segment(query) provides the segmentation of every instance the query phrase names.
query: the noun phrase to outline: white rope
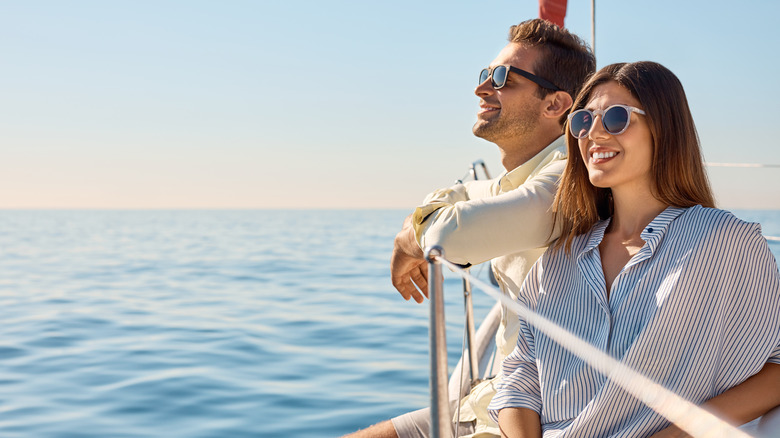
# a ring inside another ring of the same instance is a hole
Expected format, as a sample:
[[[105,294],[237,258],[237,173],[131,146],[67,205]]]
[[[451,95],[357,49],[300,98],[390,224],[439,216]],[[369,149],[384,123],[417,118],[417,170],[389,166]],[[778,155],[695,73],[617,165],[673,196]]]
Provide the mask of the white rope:
[[[538,314],[504,294],[441,257],[435,259],[470,281],[490,296],[500,301],[553,340],[580,358],[635,397],[676,425],[680,429],[694,437],[735,437],[746,438],[750,436],[696,405],[684,399],[673,392],[654,382],[546,318]]]

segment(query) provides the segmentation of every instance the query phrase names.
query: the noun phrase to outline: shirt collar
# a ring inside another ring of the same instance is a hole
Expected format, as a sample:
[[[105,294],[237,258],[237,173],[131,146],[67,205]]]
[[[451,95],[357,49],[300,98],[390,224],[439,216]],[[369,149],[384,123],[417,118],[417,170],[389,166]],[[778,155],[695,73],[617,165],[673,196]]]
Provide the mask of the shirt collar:
[[[583,249],[581,254],[583,254],[590,251],[599,245],[603,238],[605,231],[611,220],[611,218],[607,218],[598,222],[592,227],[588,237],[586,245]]]
[[[670,224],[687,209],[685,208],[669,206],[651,221],[640,234],[641,238],[645,241],[653,252],[660,241],[666,233]],[[612,218],[609,218],[598,222],[592,227],[585,246],[582,251],[583,254],[597,247],[603,239],[605,231]]]
[[[654,250],[665,235],[671,223],[687,209],[685,208],[669,206],[651,221],[645,228],[640,235],[652,252]]]
[[[528,178],[537,168],[545,166],[552,160],[565,158],[567,155],[566,145],[564,136],[560,136],[533,157],[513,170],[504,173],[499,179],[500,192],[505,192],[513,190],[525,183]]]

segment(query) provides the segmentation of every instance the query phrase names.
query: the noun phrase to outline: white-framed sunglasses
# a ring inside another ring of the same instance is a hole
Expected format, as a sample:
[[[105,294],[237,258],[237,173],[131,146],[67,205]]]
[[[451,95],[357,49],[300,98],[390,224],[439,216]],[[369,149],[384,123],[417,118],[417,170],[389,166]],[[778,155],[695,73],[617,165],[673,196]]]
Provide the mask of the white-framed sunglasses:
[[[629,126],[632,111],[642,115],[647,114],[642,110],[632,106],[617,104],[609,107],[604,110],[594,110],[582,109],[575,111],[568,115],[569,130],[575,138],[580,139],[587,137],[590,133],[594,125],[595,116],[600,114],[602,124],[606,132],[612,135],[619,135],[626,131]]]

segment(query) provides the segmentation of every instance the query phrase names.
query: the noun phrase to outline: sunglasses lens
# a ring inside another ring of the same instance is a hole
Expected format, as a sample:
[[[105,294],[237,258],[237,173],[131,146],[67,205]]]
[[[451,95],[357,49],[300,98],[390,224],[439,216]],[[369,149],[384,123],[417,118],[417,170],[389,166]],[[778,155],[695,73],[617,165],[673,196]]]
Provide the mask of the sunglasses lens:
[[[485,82],[488,78],[490,76],[490,72],[489,69],[485,68],[486,69],[481,70],[479,78],[479,84],[481,84]]]
[[[507,77],[507,68],[501,64],[500,66],[496,66],[494,70],[492,75],[493,85],[495,89],[500,89],[505,85]]]
[[[573,113],[570,122],[570,131],[575,138],[583,138],[587,136],[590,131],[593,121],[593,114],[587,110],[578,110]]]
[[[611,134],[617,134],[623,132],[626,128],[629,121],[630,114],[625,108],[617,106],[608,109],[603,116],[603,123],[606,130]]]

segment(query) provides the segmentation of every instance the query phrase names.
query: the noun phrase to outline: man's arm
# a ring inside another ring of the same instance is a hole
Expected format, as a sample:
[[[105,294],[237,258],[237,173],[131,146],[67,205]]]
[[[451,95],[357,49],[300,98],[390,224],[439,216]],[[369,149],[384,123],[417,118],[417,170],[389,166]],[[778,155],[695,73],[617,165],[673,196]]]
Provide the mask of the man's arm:
[[[434,212],[418,208],[412,218],[421,247],[437,244],[443,247],[449,260],[462,264],[478,264],[497,257],[521,251],[548,246],[558,236],[552,228],[552,205],[560,175],[565,165],[565,160],[556,160],[520,186],[506,193],[474,199],[468,191],[469,199],[461,202],[440,202]]]
[[[423,253],[416,240],[414,230],[411,223],[411,215],[405,219],[403,228],[396,236],[394,240],[394,247],[390,264],[392,284],[407,301],[412,298],[419,303],[423,302],[423,293],[427,298],[427,278],[428,272]]]
[[[558,236],[551,228],[551,207],[565,160],[556,158],[518,187],[503,194],[494,195],[498,190],[495,186],[500,180],[473,181],[433,192],[411,216],[406,218],[403,229],[396,235],[391,263],[391,277],[393,285],[406,300],[412,298],[420,304],[427,295],[427,269],[421,248],[431,245],[441,245],[450,261],[462,264],[478,264],[499,256],[546,246]]]
[[[780,364],[768,363],[759,372],[738,385],[705,402],[701,407],[713,413],[724,420],[735,425],[740,425],[746,423],[763,415],[775,407],[780,406]],[[673,425],[653,435],[652,438],[686,438],[690,436]]]
[[[418,243],[417,236],[420,230],[415,230],[414,216],[422,209],[418,208],[416,212],[410,215],[405,219],[402,229],[396,236],[394,242],[394,247],[390,262],[392,284],[399,292],[405,300],[413,299],[421,304],[427,295],[428,284],[427,280],[428,272],[422,249]],[[490,183],[489,180],[456,185],[452,187],[438,190],[428,195],[423,202],[423,208],[428,209],[432,212],[436,210],[435,205],[448,205],[469,200],[468,188],[475,185],[482,186]],[[431,214],[427,214],[424,220]]]

